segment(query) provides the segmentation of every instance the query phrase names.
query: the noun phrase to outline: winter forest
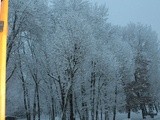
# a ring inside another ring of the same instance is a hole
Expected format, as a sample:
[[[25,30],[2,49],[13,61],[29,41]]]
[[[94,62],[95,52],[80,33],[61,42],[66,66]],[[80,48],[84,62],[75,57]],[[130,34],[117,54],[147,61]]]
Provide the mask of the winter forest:
[[[10,0],[9,17],[9,27],[7,59],[7,115],[16,117],[20,120],[122,120],[127,119],[140,120],[145,119],[149,120],[157,116],[160,109],[160,59],[160,42],[157,33],[153,30],[151,26],[140,23],[129,23],[125,26],[112,25],[108,21],[109,15],[108,8],[104,5],[98,5],[86,0]],[[137,119],[134,118],[139,115],[141,116]],[[119,117],[123,114],[124,118]]]

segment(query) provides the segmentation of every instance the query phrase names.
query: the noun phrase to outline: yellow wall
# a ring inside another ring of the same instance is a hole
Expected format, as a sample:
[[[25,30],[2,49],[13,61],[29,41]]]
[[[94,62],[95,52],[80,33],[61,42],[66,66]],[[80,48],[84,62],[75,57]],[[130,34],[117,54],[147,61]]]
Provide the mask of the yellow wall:
[[[3,32],[0,32],[0,120],[5,120],[5,103],[6,87],[6,83],[5,85],[6,81],[6,47],[7,41],[8,25],[8,0],[3,0],[2,4],[1,2],[0,20],[3,21],[4,21],[4,25]]]

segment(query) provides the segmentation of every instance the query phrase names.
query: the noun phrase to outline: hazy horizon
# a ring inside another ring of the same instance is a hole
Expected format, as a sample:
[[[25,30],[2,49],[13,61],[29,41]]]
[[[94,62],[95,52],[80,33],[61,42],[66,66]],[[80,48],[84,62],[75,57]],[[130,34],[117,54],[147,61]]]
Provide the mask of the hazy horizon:
[[[109,16],[108,21],[115,25],[119,25],[124,26],[131,22],[136,23],[140,23],[144,24],[151,25],[153,30],[155,30],[158,34],[159,37],[160,35],[160,27],[159,20],[160,22],[160,17],[159,12],[160,14],[160,9],[159,4],[160,6],[160,0],[91,0],[99,4],[106,4],[106,5],[109,10]]]

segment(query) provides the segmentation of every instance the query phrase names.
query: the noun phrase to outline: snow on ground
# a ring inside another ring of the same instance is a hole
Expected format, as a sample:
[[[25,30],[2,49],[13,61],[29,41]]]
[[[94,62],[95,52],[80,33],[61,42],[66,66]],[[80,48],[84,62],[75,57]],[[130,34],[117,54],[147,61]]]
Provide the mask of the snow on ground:
[[[143,120],[142,117],[141,113],[131,113],[131,120]],[[116,120],[129,120],[127,118],[127,114],[118,114],[116,118]],[[145,120],[160,120],[160,112],[158,115],[153,118],[152,118],[149,116],[147,116]]]
[[[130,120],[143,120],[142,117],[143,116],[139,113],[131,113],[131,119]],[[118,115],[117,113],[116,120],[128,120],[127,118],[127,114],[125,113],[119,113]],[[158,115],[153,118],[150,118],[150,116],[147,116],[145,120],[160,120],[160,113],[158,113]],[[49,120],[48,116],[43,116],[41,117],[42,119],[40,120]],[[55,120],[60,120],[57,116]],[[20,120],[27,120],[25,119],[17,119]],[[109,119],[112,120],[112,119],[113,118]],[[80,119],[75,119],[78,120]]]

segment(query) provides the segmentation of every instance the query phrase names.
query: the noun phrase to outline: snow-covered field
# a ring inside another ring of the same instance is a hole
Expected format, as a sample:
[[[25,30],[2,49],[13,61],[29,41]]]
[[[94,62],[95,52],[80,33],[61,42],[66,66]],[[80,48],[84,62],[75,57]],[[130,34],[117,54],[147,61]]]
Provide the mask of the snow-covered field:
[[[131,113],[131,120],[143,120],[142,117],[143,116],[139,113]],[[127,114],[119,114],[118,113],[117,118],[116,120],[129,120],[127,118]],[[149,116],[147,116],[145,120],[160,120],[160,112],[158,115],[153,118],[152,118]]]
[[[131,119],[130,120],[143,120],[141,114],[139,113],[131,113]],[[127,114],[117,114],[116,120],[128,120],[127,118]],[[150,116],[147,116],[145,120],[160,120],[160,113],[158,113],[158,115],[153,118],[150,118]],[[46,116],[42,116],[42,120],[48,120],[50,119]],[[60,120],[57,116],[56,120]],[[20,120],[27,120],[25,119],[17,119]],[[112,119],[113,118],[109,119],[112,120]],[[78,118],[77,120],[79,120]]]

